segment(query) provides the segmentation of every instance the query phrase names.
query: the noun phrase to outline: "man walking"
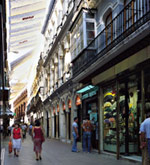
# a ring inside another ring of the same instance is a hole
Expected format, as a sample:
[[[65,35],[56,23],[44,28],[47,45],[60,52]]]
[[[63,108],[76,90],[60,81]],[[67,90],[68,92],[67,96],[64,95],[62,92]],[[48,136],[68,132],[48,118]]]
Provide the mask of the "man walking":
[[[73,139],[72,152],[78,152],[77,147],[77,138],[79,137],[78,132],[78,123],[77,125],[78,121],[78,118],[76,117],[75,116],[74,121],[72,125],[72,131]]]
[[[140,128],[141,136],[140,140],[141,140],[142,157],[142,165],[146,165],[150,164],[150,103],[146,103],[146,117],[147,117],[142,123]]]

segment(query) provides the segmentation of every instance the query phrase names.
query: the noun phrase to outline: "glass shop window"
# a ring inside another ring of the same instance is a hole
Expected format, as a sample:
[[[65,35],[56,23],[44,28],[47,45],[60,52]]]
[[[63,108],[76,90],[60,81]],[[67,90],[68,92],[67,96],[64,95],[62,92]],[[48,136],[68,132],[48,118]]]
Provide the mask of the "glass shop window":
[[[144,77],[144,81],[145,95],[145,103],[150,103],[150,71],[148,67],[146,70],[145,68]],[[147,110],[145,108],[145,114]],[[145,117],[146,117],[146,116],[145,115]]]
[[[120,108],[119,115],[120,135],[120,153],[125,154],[135,154],[140,153],[139,138],[139,127],[140,129],[142,111],[141,106],[141,82],[140,73],[136,73],[138,74],[134,74],[129,77],[127,77],[125,81],[120,82],[119,87],[119,100]]]
[[[104,121],[104,133],[103,131],[104,139],[104,150],[107,151],[116,152],[117,137],[116,128],[116,121],[117,111],[116,94],[116,86],[112,86],[104,89],[103,111]]]

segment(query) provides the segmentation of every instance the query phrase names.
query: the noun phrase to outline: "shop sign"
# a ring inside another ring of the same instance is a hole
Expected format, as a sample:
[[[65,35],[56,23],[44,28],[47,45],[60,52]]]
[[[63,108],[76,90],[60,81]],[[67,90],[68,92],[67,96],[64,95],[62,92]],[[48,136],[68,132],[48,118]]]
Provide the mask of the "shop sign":
[[[89,93],[89,97],[91,97],[95,95],[96,95],[96,91],[93,91]]]
[[[87,94],[82,95],[82,99],[85,99],[89,97],[89,96],[88,92]]]
[[[87,93],[83,95],[82,96],[82,100],[88,98],[88,97],[92,97],[92,96],[96,95],[98,88],[97,88],[93,90],[92,91]]]

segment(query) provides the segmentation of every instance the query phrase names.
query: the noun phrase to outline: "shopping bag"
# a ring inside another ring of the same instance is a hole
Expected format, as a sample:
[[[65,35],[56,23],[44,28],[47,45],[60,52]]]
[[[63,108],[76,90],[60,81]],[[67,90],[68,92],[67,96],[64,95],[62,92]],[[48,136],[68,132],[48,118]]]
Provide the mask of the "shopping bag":
[[[9,141],[8,146],[8,150],[10,154],[12,151],[12,141]]]

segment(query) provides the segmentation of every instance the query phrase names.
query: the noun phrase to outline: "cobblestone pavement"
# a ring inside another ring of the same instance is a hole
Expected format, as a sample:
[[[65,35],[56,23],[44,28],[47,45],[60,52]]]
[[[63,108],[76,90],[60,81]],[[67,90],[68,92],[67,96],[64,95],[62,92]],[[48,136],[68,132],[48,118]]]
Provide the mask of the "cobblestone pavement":
[[[71,145],[60,142],[61,141],[47,139],[45,143],[43,144],[42,161],[36,161],[35,159],[35,155],[33,151],[33,144],[31,139],[32,138],[28,136],[27,139],[25,139],[22,145],[22,149],[21,150],[20,155],[18,158],[13,156],[13,153],[9,154],[8,153],[8,147],[4,147],[6,148],[5,155],[5,165],[136,165],[140,165],[141,163],[130,162],[126,160],[116,160],[116,158],[114,157],[102,154],[99,155],[98,153],[82,153],[84,152],[75,153],[71,152]]]

